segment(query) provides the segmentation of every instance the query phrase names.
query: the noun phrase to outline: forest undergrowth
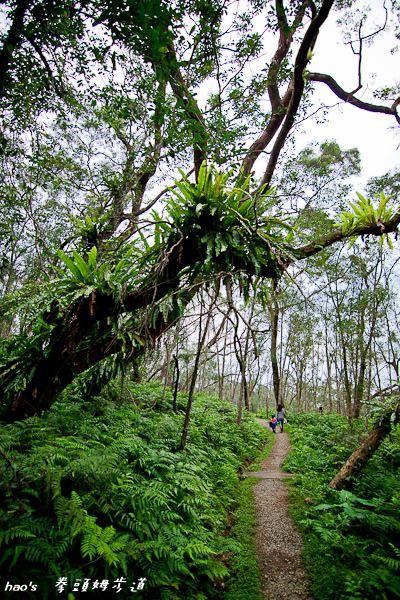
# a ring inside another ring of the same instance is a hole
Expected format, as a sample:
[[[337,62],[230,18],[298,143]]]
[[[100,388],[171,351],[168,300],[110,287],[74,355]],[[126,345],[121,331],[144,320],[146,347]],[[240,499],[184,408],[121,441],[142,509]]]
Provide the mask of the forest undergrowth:
[[[112,383],[101,396],[87,400],[80,385],[72,386],[44,417],[0,426],[0,543],[0,585],[7,598],[15,597],[15,591],[23,591],[26,598],[64,598],[74,600],[87,590],[91,598],[117,597],[144,600],[204,600],[229,591],[229,561],[244,550],[240,532],[227,535],[234,511],[240,509],[238,479],[239,469],[256,457],[265,439],[265,431],[246,413],[240,428],[236,423],[236,411],[230,403],[206,396],[198,397],[193,407],[187,445],[183,452],[179,448],[187,397],[178,395],[178,412],[172,411],[172,393],[154,385],[125,384],[123,392],[120,384]],[[232,561],[231,573],[236,569]]]
[[[346,420],[338,415],[318,415],[301,414],[292,416],[290,431],[292,449],[283,467],[297,475],[291,483],[291,514],[302,531],[305,545],[305,558],[313,582],[314,600],[393,600],[400,598],[400,432],[393,431],[360,474],[351,480],[347,490],[336,491],[327,487],[330,481],[366,434],[362,419],[354,425],[352,434]]]

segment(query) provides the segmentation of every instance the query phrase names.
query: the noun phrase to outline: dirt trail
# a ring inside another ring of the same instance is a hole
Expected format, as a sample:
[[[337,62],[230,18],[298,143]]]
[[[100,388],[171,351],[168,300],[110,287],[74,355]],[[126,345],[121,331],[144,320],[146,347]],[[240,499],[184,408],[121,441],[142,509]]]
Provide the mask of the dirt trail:
[[[292,475],[281,472],[280,467],[290,449],[290,442],[287,434],[278,432],[274,435],[275,441],[272,452],[262,464],[259,472],[246,472],[245,476],[255,476],[263,479],[254,486],[255,503],[257,518],[256,538],[261,575],[261,595],[268,600],[313,600],[310,590],[310,581],[301,558],[301,553],[303,546],[300,535],[294,523],[288,514],[288,489],[284,480]],[[263,425],[268,427],[268,420],[257,420]]]

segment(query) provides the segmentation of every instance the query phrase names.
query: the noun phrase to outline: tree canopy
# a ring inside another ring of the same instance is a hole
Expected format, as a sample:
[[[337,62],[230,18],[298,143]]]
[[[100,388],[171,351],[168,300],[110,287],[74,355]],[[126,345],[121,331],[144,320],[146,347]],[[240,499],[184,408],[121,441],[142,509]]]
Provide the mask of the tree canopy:
[[[399,126],[400,92],[395,82],[373,91],[371,100],[357,96],[362,88],[362,47],[382,31],[398,32],[398,3],[383,7],[384,25],[368,30],[367,14],[356,12],[347,36],[359,59],[358,89],[345,91],[329,73],[313,73],[309,63],[323,23],[339,16],[345,21],[355,3],[309,0],[230,3],[220,1],[168,2],[33,2],[3,2],[0,66],[2,205],[1,246],[2,294],[2,345],[0,386],[4,419],[13,420],[44,412],[76,376],[85,371],[100,384],[131,362],[173,324],[202,286],[227,285],[235,279],[246,297],[256,293],[258,281],[271,280],[273,290],[292,264],[318,254],[335,243],[357,236],[387,236],[398,229],[400,212],[391,206],[385,185],[390,185],[390,175],[371,188],[372,198],[361,196],[349,206],[344,205],[344,189],[337,188],[338,202],[319,232],[306,224],[315,196],[292,210],[288,199],[295,191],[296,176],[307,173],[306,189],[339,173],[355,173],[359,167],[357,150],[342,151],[336,143],[325,143],[318,156],[310,146],[293,165],[288,151],[300,123],[313,114],[313,86],[327,85],[336,97],[362,111],[386,114],[389,125]]]

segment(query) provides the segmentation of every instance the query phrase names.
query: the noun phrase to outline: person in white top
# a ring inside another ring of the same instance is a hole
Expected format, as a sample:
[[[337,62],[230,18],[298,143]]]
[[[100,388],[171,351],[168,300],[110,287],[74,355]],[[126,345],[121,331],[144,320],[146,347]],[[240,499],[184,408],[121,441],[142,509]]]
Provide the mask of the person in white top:
[[[284,421],[286,418],[286,414],[282,404],[278,404],[277,409],[276,418],[279,424],[280,430],[280,432],[283,432],[283,427]]]

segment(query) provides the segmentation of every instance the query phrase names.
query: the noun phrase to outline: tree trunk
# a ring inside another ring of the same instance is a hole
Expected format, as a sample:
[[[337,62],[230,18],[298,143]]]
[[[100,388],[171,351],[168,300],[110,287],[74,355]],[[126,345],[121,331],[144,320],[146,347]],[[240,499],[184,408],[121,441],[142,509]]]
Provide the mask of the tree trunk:
[[[296,387],[296,394],[297,412],[301,412],[302,407],[301,406],[302,391],[303,383],[303,362],[301,359],[299,367],[299,375],[297,376]]]
[[[358,473],[365,465],[391,430],[391,412],[385,415],[380,424],[374,427],[367,438],[352,454],[341,469],[329,484],[330,488],[338,490],[344,488],[349,488],[351,485],[348,480],[354,473]]]
[[[276,406],[281,402],[280,395],[280,377],[277,356],[277,339],[278,331],[279,313],[279,309],[278,304],[275,298],[270,306],[271,326],[271,358],[273,378],[273,384]]]
[[[344,340],[341,335],[342,349],[342,359],[344,379],[344,385],[345,403],[347,416],[349,420],[351,428],[352,426],[352,415],[353,417],[352,408],[352,396],[349,376],[348,371],[347,354],[346,345]],[[342,327],[341,322],[340,325]]]
[[[331,364],[330,362],[328,352],[327,355],[327,364],[328,376],[327,380],[328,394],[328,407],[329,413],[332,413],[332,387],[331,368]]]
[[[251,395],[250,386],[247,381],[246,372],[246,367],[248,351],[249,346],[250,334],[251,333],[249,328],[247,327],[244,353],[243,357],[242,376],[244,379],[243,383],[244,385],[244,401],[245,407],[248,412],[251,412]],[[249,321],[251,323],[251,316]]]
[[[110,319],[115,323],[118,316],[127,313],[136,313],[147,310],[147,315],[151,314],[151,308],[155,306],[155,316],[150,325],[146,316],[138,317],[138,335],[143,336],[144,343],[152,343],[173,324],[172,310],[165,314],[154,304],[172,293],[173,289],[179,286],[179,272],[193,260],[195,253],[190,243],[186,239],[182,244],[182,257],[179,253],[178,246],[171,252],[165,271],[161,275],[157,274],[141,288],[125,296],[123,303],[105,292],[94,292],[88,297],[83,297],[76,301],[69,309],[62,312],[55,301],[52,306],[42,317],[45,324],[54,326],[49,336],[45,353],[38,350],[35,371],[24,389],[7,392],[8,381],[3,378],[0,384],[0,392],[8,403],[8,409],[2,419],[11,422],[35,415],[39,416],[53,404],[59,394],[76,376],[107,357],[121,350],[123,345],[118,339]],[[201,284],[194,284],[180,300],[184,306],[193,298]],[[190,250],[189,263],[185,261]],[[93,338],[97,341],[92,343]]]
[[[353,419],[358,419],[360,415],[361,409],[364,390],[364,386],[365,374],[367,366],[367,358],[368,348],[362,350],[361,354],[359,375],[357,381],[355,389],[355,396],[353,408]]]
[[[239,396],[238,401],[237,423],[238,426],[240,426],[242,421],[243,406],[244,392],[245,388],[244,387],[244,383],[245,381],[242,375],[241,379]]]

